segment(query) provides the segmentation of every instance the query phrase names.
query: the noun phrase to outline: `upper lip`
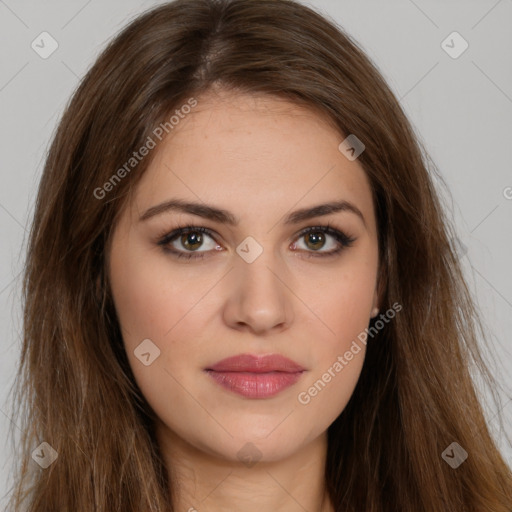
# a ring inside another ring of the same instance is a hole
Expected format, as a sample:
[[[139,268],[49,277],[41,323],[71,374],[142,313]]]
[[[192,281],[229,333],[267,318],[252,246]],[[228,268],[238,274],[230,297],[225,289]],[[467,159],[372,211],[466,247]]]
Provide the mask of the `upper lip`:
[[[265,373],[275,371],[290,373],[296,373],[306,370],[297,363],[279,354],[260,355],[260,356],[248,354],[241,354],[235,356],[229,357],[220,361],[213,365],[204,369],[207,370],[222,372],[240,372]]]

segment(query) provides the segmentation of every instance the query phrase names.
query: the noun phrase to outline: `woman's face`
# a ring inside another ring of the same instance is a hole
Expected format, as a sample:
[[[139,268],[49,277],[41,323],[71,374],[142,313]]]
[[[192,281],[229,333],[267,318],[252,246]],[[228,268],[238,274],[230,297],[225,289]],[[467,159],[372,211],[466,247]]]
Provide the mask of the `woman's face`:
[[[350,160],[337,148],[344,138],[318,114],[274,98],[218,92],[197,98],[198,104],[175,127],[159,148],[136,190],[131,205],[123,213],[113,235],[110,257],[110,277],[114,300],[129,361],[141,391],[159,419],[158,434],[179,439],[204,453],[235,461],[249,457],[274,461],[290,455],[322,436],[345,407],[360,376],[365,351],[357,336],[367,327],[373,307],[378,306],[376,293],[378,258],[376,222],[369,183],[358,160]],[[194,208],[162,207],[170,201],[195,204]],[[178,227],[194,226],[188,233],[168,237]],[[343,202],[344,208],[330,210],[320,205]],[[220,366],[220,361],[240,355],[248,356]],[[280,355],[294,362],[295,366],[271,356]],[[323,231],[328,223],[333,232]]]

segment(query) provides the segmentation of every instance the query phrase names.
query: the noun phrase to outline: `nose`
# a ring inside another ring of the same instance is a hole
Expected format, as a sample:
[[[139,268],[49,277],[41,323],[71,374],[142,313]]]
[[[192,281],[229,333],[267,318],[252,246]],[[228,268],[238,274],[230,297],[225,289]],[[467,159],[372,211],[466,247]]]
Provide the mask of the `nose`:
[[[250,264],[237,256],[234,262],[234,267],[229,274],[229,289],[226,296],[226,302],[223,313],[225,322],[232,328],[242,331],[247,331],[260,335],[267,332],[284,330],[290,326],[293,319],[293,292],[285,282],[286,276],[286,271],[277,258],[273,258],[270,251],[265,251],[254,261]]]

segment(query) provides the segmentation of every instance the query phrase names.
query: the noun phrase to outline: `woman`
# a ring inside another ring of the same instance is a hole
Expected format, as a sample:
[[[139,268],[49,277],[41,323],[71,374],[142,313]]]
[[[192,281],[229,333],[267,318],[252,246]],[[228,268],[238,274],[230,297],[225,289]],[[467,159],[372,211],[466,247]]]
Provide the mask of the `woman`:
[[[486,374],[477,343],[481,326],[450,242],[452,234],[412,128],[379,72],[350,37],[311,9],[287,0],[178,0],[151,10],[132,22],[108,46],[80,84],[61,121],[46,162],[35,211],[24,284],[24,336],[18,394],[29,413],[23,447],[33,460],[24,459],[10,507],[29,510],[166,511],[254,510],[344,512],[511,511],[512,476],[489,433],[469,370],[474,363]]]

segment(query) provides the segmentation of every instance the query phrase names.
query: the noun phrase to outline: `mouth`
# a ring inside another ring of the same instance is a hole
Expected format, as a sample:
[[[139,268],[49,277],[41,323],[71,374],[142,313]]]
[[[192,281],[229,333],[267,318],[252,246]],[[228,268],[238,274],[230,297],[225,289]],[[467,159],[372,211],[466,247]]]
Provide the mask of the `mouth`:
[[[243,354],[225,359],[212,366],[205,368],[206,373],[218,384],[224,388],[239,395],[252,399],[273,397],[285,389],[295,384],[306,370],[297,363],[278,354],[274,354],[263,356],[255,356],[248,354]]]

